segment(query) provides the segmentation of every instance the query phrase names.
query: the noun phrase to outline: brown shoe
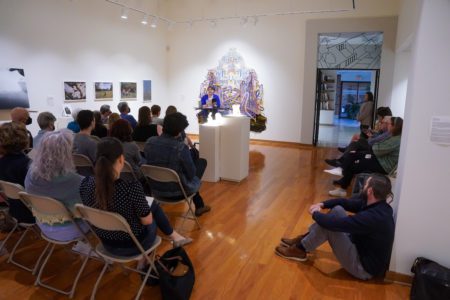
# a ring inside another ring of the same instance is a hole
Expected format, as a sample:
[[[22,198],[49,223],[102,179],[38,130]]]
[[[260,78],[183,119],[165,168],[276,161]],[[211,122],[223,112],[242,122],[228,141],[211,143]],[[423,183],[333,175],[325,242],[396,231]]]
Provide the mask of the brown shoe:
[[[195,215],[198,217],[204,214],[205,213],[209,212],[211,209],[211,207],[210,207],[206,205],[202,207],[195,210]]]
[[[308,234],[303,234],[291,239],[287,238],[281,238],[281,244],[287,247],[294,245],[296,245]]]
[[[280,246],[276,247],[275,252],[278,255],[284,258],[297,261],[301,261],[302,262],[307,260],[307,253],[294,245],[288,247]]]

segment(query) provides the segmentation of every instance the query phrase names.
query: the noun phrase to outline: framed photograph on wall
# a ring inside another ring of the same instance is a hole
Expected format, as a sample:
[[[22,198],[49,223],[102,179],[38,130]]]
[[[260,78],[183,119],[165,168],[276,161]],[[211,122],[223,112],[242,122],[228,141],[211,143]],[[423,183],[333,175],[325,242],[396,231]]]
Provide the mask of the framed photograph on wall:
[[[152,84],[151,80],[143,80],[143,101],[146,102],[150,102],[152,99]]]
[[[24,70],[19,68],[0,68],[0,109],[11,109],[15,107],[23,107],[28,108],[30,107],[29,102]]]
[[[86,101],[86,82],[78,81],[66,81],[65,83],[64,81],[64,86],[65,102],[73,102]]]
[[[95,93],[95,101],[109,101],[113,100],[113,83],[111,82],[96,82],[94,83]]]
[[[137,96],[137,83],[135,82],[121,82],[120,86],[121,94],[121,99],[134,100],[136,100]]]

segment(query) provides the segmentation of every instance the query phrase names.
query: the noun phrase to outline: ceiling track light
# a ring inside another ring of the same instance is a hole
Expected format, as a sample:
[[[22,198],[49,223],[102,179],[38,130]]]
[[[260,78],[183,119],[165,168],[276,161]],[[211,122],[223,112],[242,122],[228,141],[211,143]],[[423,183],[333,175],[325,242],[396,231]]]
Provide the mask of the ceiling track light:
[[[234,20],[240,20],[242,26],[244,27],[250,24],[256,25],[261,17],[265,17],[284,16],[288,16],[308,14],[338,13],[342,13],[356,10],[356,0],[351,0],[351,8],[345,8],[347,7],[332,9],[317,10],[270,12],[261,14],[242,16],[226,16],[215,18],[202,18],[186,20],[177,21],[149,13],[145,11],[125,5],[117,0],[103,0],[109,3],[116,5],[122,8],[121,19],[128,19],[128,11],[130,10],[135,12],[144,14],[144,19],[140,22],[145,25],[148,23],[148,16],[153,16],[153,18],[150,26],[156,29],[158,20],[160,20],[167,23],[169,30],[178,24],[186,24],[188,29],[192,29],[194,22],[208,22],[211,28],[216,28],[219,21]]]
[[[146,25],[148,24],[148,16],[149,15],[145,14],[141,22],[141,24]]]
[[[157,26],[158,19],[155,15],[152,19],[150,27],[151,26],[152,28],[156,28]]]
[[[122,19],[128,19],[128,8],[126,7],[122,7],[121,16]]]

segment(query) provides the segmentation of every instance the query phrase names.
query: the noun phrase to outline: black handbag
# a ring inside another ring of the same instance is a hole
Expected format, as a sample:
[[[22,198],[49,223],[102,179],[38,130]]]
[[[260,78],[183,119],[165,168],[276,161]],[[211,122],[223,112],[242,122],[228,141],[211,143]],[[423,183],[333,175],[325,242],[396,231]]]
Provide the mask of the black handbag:
[[[159,275],[159,279],[149,277],[146,284],[149,285],[160,285],[161,292],[163,300],[186,300],[190,298],[195,281],[195,274],[193,266],[185,250],[181,247],[177,247],[166,252],[161,256],[156,258],[155,265]]]
[[[450,269],[447,268],[435,262],[419,256],[415,261],[410,271],[415,274],[413,280],[410,297],[411,300],[424,300],[431,299],[435,300],[444,299],[450,299]]]

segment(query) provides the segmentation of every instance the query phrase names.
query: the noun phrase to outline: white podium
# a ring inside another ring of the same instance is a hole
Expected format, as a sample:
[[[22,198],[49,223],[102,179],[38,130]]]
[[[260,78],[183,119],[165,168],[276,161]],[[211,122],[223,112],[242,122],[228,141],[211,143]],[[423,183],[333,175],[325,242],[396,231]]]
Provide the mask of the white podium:
[[[211,182],[215,182],[219,181],[220,176],[219,169],[219,152],[220,130],[220,126],[212,126],[204,124],[205,125],[200,125],[199,134],[200,149],[199,150],[201,158],[205,158],[207,161],[207,167],[204,174],[202,178],[203,181]]]
[[[223,117],[223,124],[220,129],[220,178],[226,180],[235,181],[239,182],[247,177],[249,172],[249,148],[250,126],[250,118],[243,116],[236,116],[231,115]]]

